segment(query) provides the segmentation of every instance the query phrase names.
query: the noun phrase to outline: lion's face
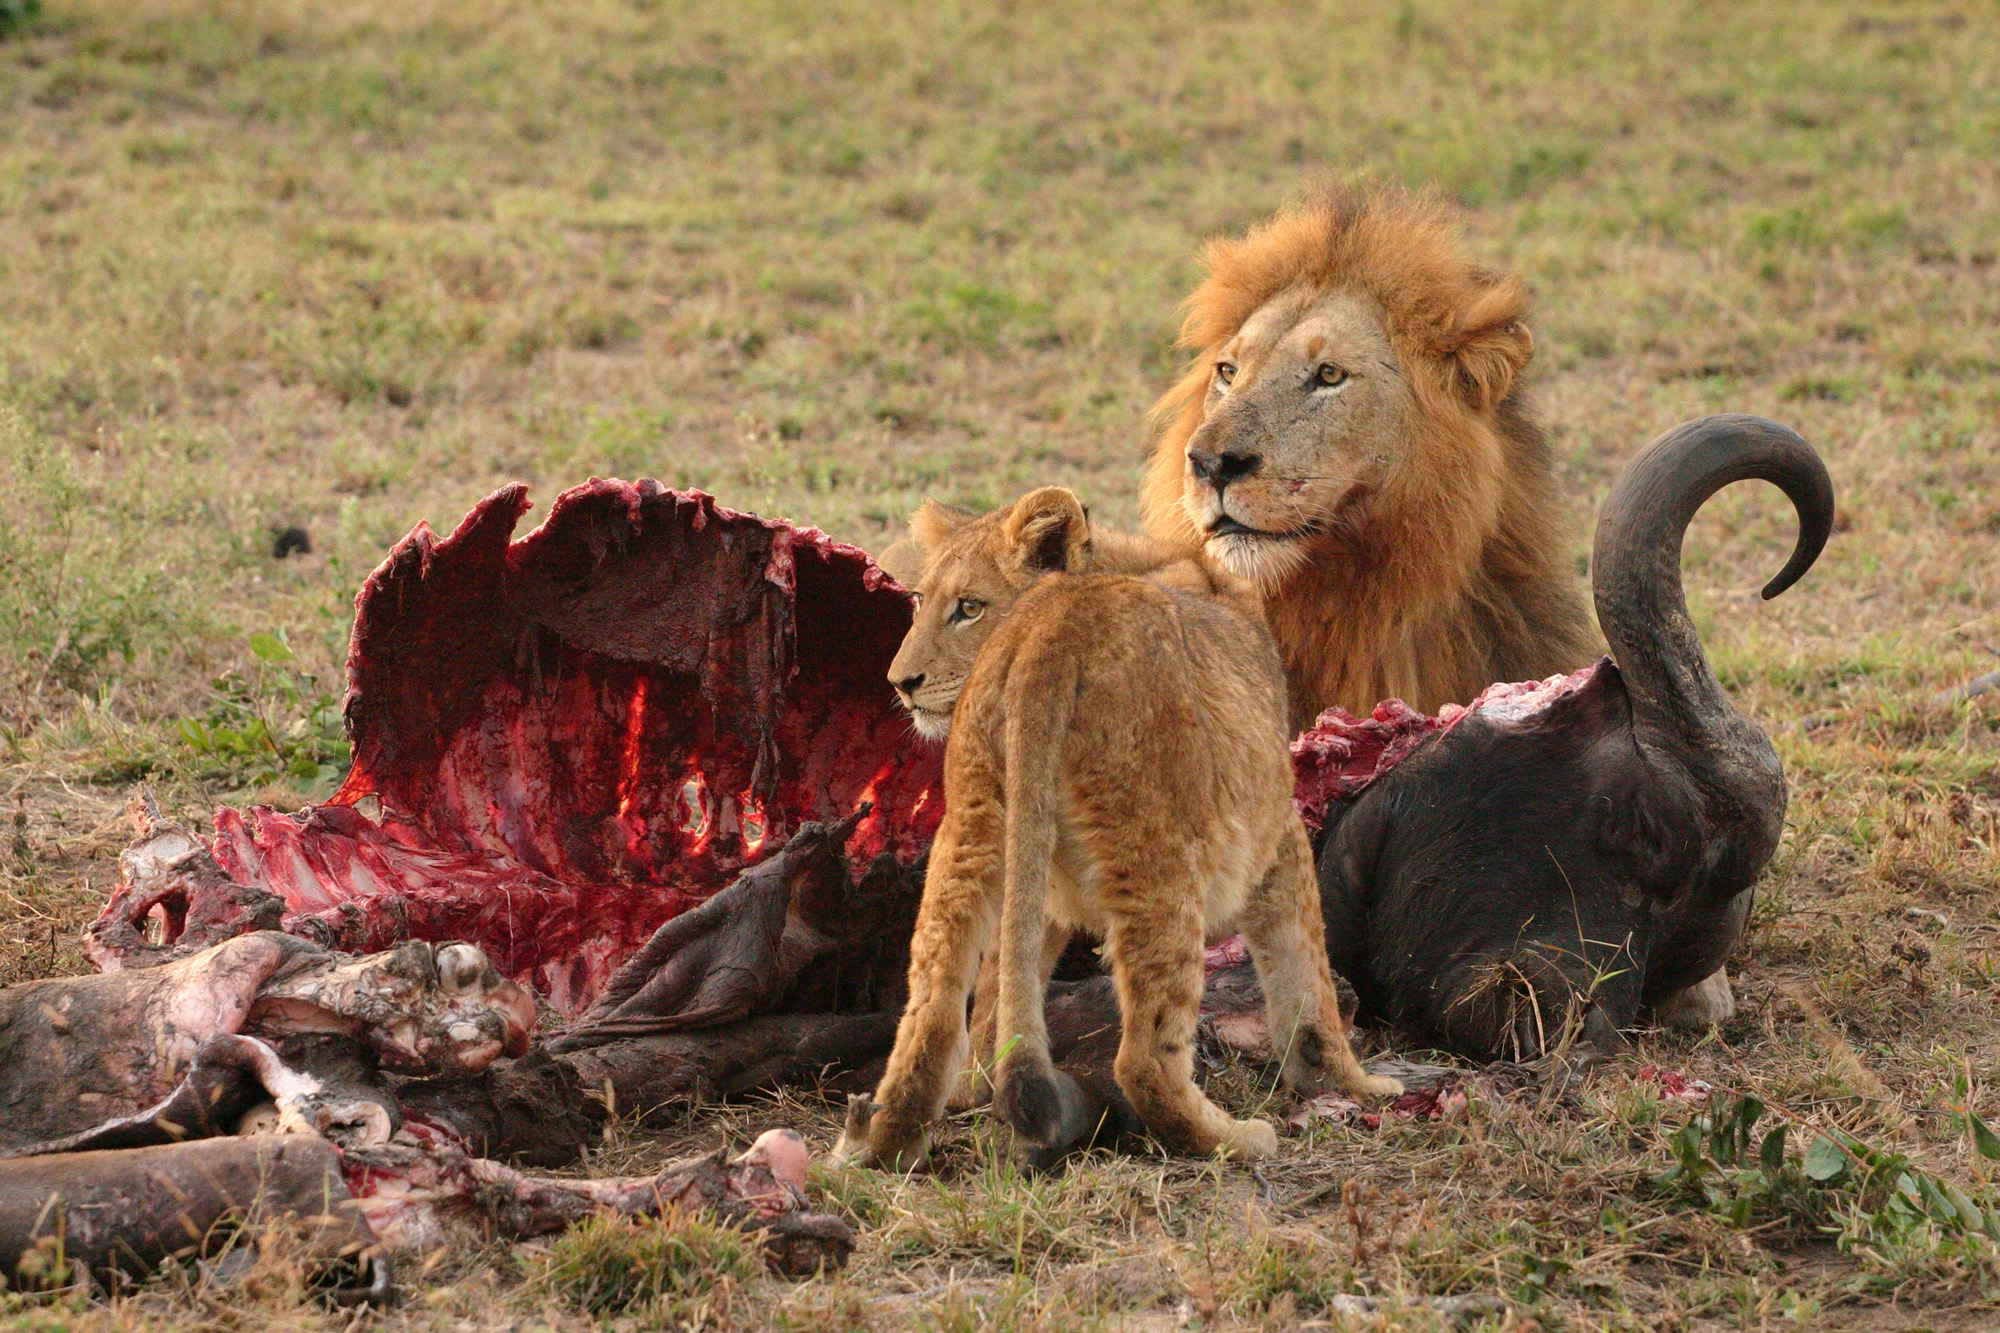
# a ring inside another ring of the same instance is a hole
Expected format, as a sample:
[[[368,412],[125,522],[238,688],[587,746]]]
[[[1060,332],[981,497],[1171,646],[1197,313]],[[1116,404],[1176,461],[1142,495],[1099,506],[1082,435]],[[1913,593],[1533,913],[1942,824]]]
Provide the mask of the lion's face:
[[[1022,594],[1046,573],[1081,567],[1089,550],[1089,527],[1079,500],[1063,487],[1043,487],[1010,506],[979,516],[928,501],[911,518],[910,543],[898,557],[923,566],[912,593],[917,603],[912,624],[890,668],[889,679],[918,732],[928,739],[943,740],[949,732],[952,714],[979,651]]]
[[[1268,593],[1310,560],[1327,556],[1359,530],[1370,498],[1395,466],[1415,408],[1411,390],[1373,303],[1355,292],[1293,289],[1269,299],[1214,350],[1201,422],[1185,445],[1182,505],[1217,560]]]

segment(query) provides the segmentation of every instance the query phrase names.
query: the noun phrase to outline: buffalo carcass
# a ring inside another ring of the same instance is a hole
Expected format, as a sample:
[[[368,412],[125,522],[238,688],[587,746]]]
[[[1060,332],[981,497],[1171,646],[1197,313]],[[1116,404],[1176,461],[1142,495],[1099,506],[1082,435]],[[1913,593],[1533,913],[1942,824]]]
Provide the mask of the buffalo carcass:
[[[515,486],[487,498],[445,539],[420,528],[363,585],[347,669],[355,766],[331,802],[298,813],[220,811],[210,868],[164,853],[137,857],[93,932],[101,964],[138,966],[274,923],[340,949],[377,950],[404,938],[469,940],[550,1005],[558,1057],[497,1062],[472,1095],[455,1083],[431,1107],[485,1150],[559,1161],[576,1143],[551,1143],[534,1110],[611,1081],[621,1109],[799,1081],[867,1064],[889,1043],[925,848],[942,806],[939,753],[911,735],[883,676],[909,620],[909,598],[857,549],[652,484],[594,481],[559,496],[541,529],[512,539],[526,496]],[[1369,1010],[1477,1056],[1521,1054],[1569,1010],[1548,982],[1586,991],[1602,971],[1592,1011],[1617,1027],[1658,996],[1712,973],[1741,930],[1745,891],[1774,839],[1783,786],[1744,787],[1728,766],[1767,745],[1719,696],[1680,605],[1673,542],[1708,489],[1773,468],[1778,428],[1722,417],[1688,428],[1721,456],[1701,490],[1651,452],[1620,485],[1599,541],[1599,603],[1617,659],[1551,685],[1494,687],[1474,707],[1425,718],[1387,704],[1372,719],[1327,718],[1296,747],[1302,809],[1324,817],[1330,936]],[[1785,474],[1807,524],[1786,583],[1816,555],[1832,505],[1817,460],[1795,442]],[[1546,1002],[1467,1027],[1478,980],[1549,960],[1530,980]],[[1580,941],[1603,938],[1637,965],[1619,969]],[[1606,907],[1588,920],[1569,911],[1570,890]],[[1675,508],[1652,512],[1665,477]]]
[[[0,993],[0,1032],[43,1064],[16,1064],[0,1119],[19,1164],[0,1167],[0,1192],[69,1177],[95,1191],[84,1204],[52,1194],[30,1210],[37,1226],[113,1198],[177,1197],[177,1174],[257,1165],[266,1150],[174,1142],[273,1126],[334,1140],[355,1208],[387,1247],[426,1245],[461,1222],[532,1235],[592,1212],[700,1205],[759,1230],[773,1266],[799,1272],[843,1261],[853,1234],[843,1221],[802,1211],[804,1145],[770,1134],[738,1159],[702,1158],[644,1178],[587,1182],[525,1176],[490,1155],[550,1166],[574,1162],[613,1104],[622,1112],[816,1079],[887,1051],[927,837],[939,814],[937,753],[912,745],[881,673],[907,622],[907,599],[856,549],[656,486],[594,481],[560,496],[541,529],[510,541],[526,499],[518,486],[495,493],[444,540],[419,527],[363,585],[350,652],[347,718],[357,760],[333,801],[292,815],[223,809],[212,843],[169,822],[143,797],[122,881],[89,934],[104,975]],[[294,974],[359,969],[485,988],[504,1001],[470,1016],[421,993],[328,1018],[329,987]],[[516,982],[535,989],[564,1027],[562,1052],[522,1051],[537,1014]],[[189,1195],[267,1214],[283,1201],[220,1188]],[[138,1218],[105,1242],[146,1257],[151,1235]],[[45,1239],[0,1229],[0,1259]],[[167,1220],[198,1239],[215,1208]],[[389,953],[354,961],[328,950]]]
[[[1593,565],[1597,613],[1613,657],[1564,679],[1490,690],[1469,709],[1399,724],[1409,754],[1353,798],[1327,807],[1318,864],[1333,965],[1356,985],[1364,1011],[1476,1060],[1536,1058],[1566,1035],[1612,1046],[1618,1030],[1697,984],[1726,985],[1717,974],[1744,931],[1755,881],[1779,844],[1787,794],[1778,759],[1764,731],[1733,708],[1715,680],[1684,605],[1679,568],[1684,530],[1707,497],[1734,481],[1759,477],[1780,487],[1798,510],[1800,529],[1790,560],[1762,591],[1767,599],[1790,587],[1815,561],[1831,531],[1835,498],[1823,463],[1796,433],[1754,416],[1724,415],[1693,421],[1658,438],[1619,477],[1599,519]],[[1330,714],[1299,746],[1308,752],[1354,729],[1354,720]]]

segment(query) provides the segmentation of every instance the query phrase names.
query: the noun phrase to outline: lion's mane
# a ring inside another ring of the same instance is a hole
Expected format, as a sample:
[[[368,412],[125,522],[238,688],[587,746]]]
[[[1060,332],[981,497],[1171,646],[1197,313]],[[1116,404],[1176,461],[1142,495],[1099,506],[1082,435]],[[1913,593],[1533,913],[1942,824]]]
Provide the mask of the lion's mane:
[[[1195,352],[1187,372],[1153,409],[1162,429],[1140,498],[1148,529],[1154,536],[1192,546],[1204,539],[1182,507],[1185,445],[1200,423],[1216,350],[1264,303],[1289,289],[1361,293],[1373,303],[1414,399],[1417,428],[1388,484],[1370,498],[1362,522],[1323,535],[1300,568],[1267,593],[1267,612],[1291,677],[1295,720],[1304,722],[1334,703],[1358,713],[1391,696],[1424,710],[1469,699],[1489,682],[1540,677],[1579,666],[1598,652],[1567,550],[1569,530],[1556,495],[1550,451],[1524,400],[1520,379],[1534,345],[1525,323],[1526,297],[1518,281],[1473,262],[1449,207],[1393,187],[1326,186],[1241,238],[1213,240],[1202,255],[1206,276],[1187,301],[1179,345]]]

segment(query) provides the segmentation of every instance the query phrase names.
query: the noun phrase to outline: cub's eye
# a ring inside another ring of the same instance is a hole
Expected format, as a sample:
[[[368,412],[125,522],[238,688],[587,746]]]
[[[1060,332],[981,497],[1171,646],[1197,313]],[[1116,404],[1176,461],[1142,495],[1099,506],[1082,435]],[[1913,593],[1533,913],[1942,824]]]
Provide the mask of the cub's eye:
[[[952,620],[959,623],[969,623],[980,618],[986,609],[986,604],[976,599],[968,598],[960,598],[953,611]]]
[[[1331,387],[1344,383],[1349,377],[1344,369],[1328,363],[1322,363],[1317,370],[1313,379],[1318,386]]]
[[[1218,362],[1215,368],[1215,377],[1220,384],[1227,386],[1232,382],[1237,369],[1235,365],[1226,361]]]

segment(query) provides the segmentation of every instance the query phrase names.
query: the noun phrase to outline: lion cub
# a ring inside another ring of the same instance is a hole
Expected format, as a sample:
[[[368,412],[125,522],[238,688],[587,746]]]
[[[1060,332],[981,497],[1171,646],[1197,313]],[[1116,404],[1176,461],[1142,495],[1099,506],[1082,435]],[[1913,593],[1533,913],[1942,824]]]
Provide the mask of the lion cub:
[[[1046,1151],[1088,1134],[1082,1090],[1050,1061],[1043,1011],[1045,921],[1102,936],[1112,969],[1123,1027],[1114,1077],[1145,1125],[1171,1149],[1252,1159],[1276,1150],[1270,1123],[1234,1120],[1203,1095],[1191,1077],[1206,940],[1239,928],[1252,948],[1287,1086],[1313,1092],[1329,1082],[1355,1094],[1392,1095],[1401,1085],[1363,1073],[1350,1047],[1330,975],[1308,838],[1293,808],[1284,671],[1250,585],[1195,555],[1092,529],[1072,492],[1049,486],[983,518],[928,503],[912,519],[912,535],[926,556],[914,622],[891,668],[891,680],[924,735],[949,735],[945,758],[946,815],[933,843],[912,945],[908,1001],[873,1108],[858,1098],[835,1155],[906,1170],[924,1159],[929,1131],[968,1055],[967,1004],[983,954],[999,930],[997,1111],[1029,1145]]]

